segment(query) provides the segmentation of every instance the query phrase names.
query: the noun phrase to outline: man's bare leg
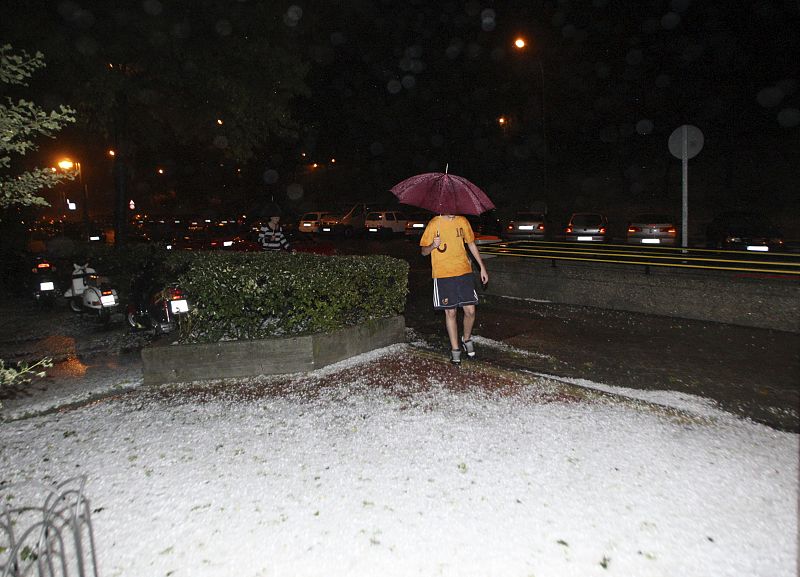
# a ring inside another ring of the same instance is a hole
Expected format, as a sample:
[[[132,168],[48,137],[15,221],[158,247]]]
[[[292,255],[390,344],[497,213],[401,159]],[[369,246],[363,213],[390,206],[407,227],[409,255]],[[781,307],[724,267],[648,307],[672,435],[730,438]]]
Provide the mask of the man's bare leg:
[[[463,322],[463,339],[468,342],[471,338],[472,329],[474,325],[476,314],[476,309],[475,305],[465,305],[463,308],[464,315]]]
[[[457,314],[457,308],[445,309],[445,317],[446,327],[451,346],[451,350],[460,350],[460,347],[458,337]],[[473,312],[473,318],[474,316],[474,310]]]

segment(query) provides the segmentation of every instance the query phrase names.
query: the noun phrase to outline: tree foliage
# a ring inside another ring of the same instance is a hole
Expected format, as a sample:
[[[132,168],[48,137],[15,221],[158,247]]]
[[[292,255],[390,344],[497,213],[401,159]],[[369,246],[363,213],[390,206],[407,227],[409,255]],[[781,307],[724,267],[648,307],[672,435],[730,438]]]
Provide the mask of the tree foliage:
[[[23,156],[37,147],[36,140],[40,137],[53,137],[64,125],[75,121],[74,112],[71,108],[61,105],[57,110],[47,111],[30,101],[20,98],[16,100],[7,95],[0,103],[0,210],[15,205],[48,205],[47,201],[37,194],[43,189],[51,187],[71,175],[62,173],[56,173],[46,168],[38,168],[15,175],[10,174],[12,166],[12,154]],[[0,83],[6,86],[26,86],[35,71],[45,66],[43,55],[38,52],[32,55],[24,51],[14,52],[10,45],[2,45],[0,49]]]

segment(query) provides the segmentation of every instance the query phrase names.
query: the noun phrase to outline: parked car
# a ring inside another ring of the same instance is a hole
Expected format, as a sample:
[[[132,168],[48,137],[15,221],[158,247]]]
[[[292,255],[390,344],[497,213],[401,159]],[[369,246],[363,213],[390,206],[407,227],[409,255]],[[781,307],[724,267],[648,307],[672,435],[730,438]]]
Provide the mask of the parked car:
[[[777,227],[763,214],[746,211],[727,211],[717,215],[708,225],[706,231],[706,247],[730,250],[769,251],[779,251],[784,249],[784,241],[783,236]]]
[[[404,233],[407,238],[412,239],[421,237],[429,221],[433,218],[434,214],[427,212],[417,212],[409,215],[406,224]]]
[[[323,235],[340,235],[348,238],[365,232],[365,220],[368,208],[365,204],[359,203],[344,211],[335,213],[329,213],[323,216],[320,221],[319,233]]]
[[[533,212],[517,212],[502,230],[501,237],[505,240],[545,240],[547,232],[546,218],[544,214]]]
[[[328,211],[316,211],[314,212],[308,212],[302,215],[298,224],[298,233],[319,233],[321,222],[324,217],[331,213]]]
[[[649,213],[644,213],[636,216],[628,223],[626,237],[627,244],[661,245],[664,246],[675,246],[677,242],[678,230],[675,219],[669,215]]]
[[[408,218],[403,212],[392,210],[385,211],[374,211],[367,214],[365,221],[366,230],[368,235],[390,235],[404,233]]]
[[[608,222],[607,217],[599,213],[593,213],[583,212],[572,214],[565,229],[565,240],[569,242],[607,242],[611,239],[608,230]]]
[[[466,217],[469,222],[476,236],[495,236],[499,237],[502,231],[502,226],[499,218],[495,210],[491,210],[480,215],[467,215]]]

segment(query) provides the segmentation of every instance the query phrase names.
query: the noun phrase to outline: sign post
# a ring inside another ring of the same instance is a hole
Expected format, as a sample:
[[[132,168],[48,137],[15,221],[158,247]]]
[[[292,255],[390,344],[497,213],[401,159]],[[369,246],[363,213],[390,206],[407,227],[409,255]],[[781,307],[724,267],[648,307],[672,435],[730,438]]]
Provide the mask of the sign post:
[[[690,125],[682,125],[674,130],[670,136],[668,142],[669,150],[673,156],[682,160],[682,209],[681,213],[682,239],[682,247],[687,249],[688,245],[688,160],[697,155],[702,149],[704,142],[704,138],[702,132],[696,126]]]

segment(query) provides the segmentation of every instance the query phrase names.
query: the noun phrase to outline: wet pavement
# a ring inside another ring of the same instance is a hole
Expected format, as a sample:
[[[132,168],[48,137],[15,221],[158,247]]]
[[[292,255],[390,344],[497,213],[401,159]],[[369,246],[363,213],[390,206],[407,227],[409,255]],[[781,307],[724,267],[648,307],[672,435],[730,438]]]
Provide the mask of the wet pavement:
[[[800,334],[683,319],[482,295],[478,309],[474,335],[504,343],[529,354],[515,354],[493,347],[479,347],[480,361],[505,367],[635,389],[670,390],[714,399],[725,410],[781,430],[800,432]],[[444,314],[432,311],[429,271],[412,271],[412,290],[406,310],[406,324],[446,355],[449,348],[444,326]]]

